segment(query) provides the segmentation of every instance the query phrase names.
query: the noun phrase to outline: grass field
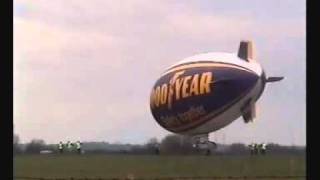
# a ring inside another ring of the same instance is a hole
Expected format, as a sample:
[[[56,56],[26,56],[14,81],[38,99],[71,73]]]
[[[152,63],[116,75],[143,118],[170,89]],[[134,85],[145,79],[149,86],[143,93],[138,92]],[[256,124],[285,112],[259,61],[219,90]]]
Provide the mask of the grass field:
[[[176,177],[203,177],[226,176],[305,176],[306,171],[305,166],[305,156],[258,156],[254,157],[246,156],[169,156],[125,155],[21,155],[14,158],[14,175],[17,177],[33,177],[56,178],[68,178],[72,177],[77,178],[124,178],[131,174],[137,178],[144,178],[149,179],[153,178]]]

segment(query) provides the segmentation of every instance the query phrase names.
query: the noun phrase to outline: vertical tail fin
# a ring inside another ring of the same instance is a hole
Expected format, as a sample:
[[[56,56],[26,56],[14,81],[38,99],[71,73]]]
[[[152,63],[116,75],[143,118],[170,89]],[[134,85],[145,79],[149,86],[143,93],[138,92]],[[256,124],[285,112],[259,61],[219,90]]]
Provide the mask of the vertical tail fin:
[[[252,41],[241,41],[240,44],[238,52],[238,57],[248,62],[252,61],[256,59],[255,54],[255,48]]]
[[[244,118],[245,123],[251,122],[255,119],[256,115],[256,107],[255,102],[250,99],[250,100],[247,101],[245,105],[241,108],[242,114],[243,120]]]

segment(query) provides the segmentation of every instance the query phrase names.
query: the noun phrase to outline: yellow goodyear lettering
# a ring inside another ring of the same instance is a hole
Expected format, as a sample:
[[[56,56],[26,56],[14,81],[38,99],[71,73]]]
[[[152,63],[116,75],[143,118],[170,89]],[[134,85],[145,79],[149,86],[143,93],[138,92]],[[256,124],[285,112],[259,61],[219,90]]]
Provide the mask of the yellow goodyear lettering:
[[[157,108],[160,104],[160,86],[158,86],[155,91],[155,100],[154,103],[155,101],[155,105]]]
[[[200,94],[210,93],[211,92],[210,85],[212,81],[212,72],[205,72],[207,73],[202,73],[202,75],[200,81]]]
[[[191,97],[193,95],[198,95],[199,93],[199,74],[195,74],[192,80],[190,87],[190,93]]]
[[[176,94],[176,99],[179,99],[180,97],[180,93],[179,95],[181,84],[182,84],[179,78],[178,80],[178,77],[182,75],[186,71],[180,71],[176,73],[175,73],[173,77],[171,78],[169,86],[168,104],[168,108],[171,109],[172,105],[173,95]],[[176,91],[174,91],[174,85],[176,90]],[[175,93],[173,92],[177,92]]]
[[[191,78],[191,76],[186,76],[183,81],[182,90],[182,97],[184,98],[189,97],[189,92],[187,92],[187,88],[189,87],[189,83],[188,82]]]
[[[175,88],[176,100],[179,100],[180,98],[180,90],[182,86],[183,82],[183,78],[178,78],[175,82]]]
[[[165,104],[167,99],[167,95],[168,93],[167,94],[168,89],[167,84],[163,84],[161,88],[161,96],[160,94],[161,100],[160,98],[161,104]]]
[[[150,99],[151,107],[152,108],[167,104],[169,110],[171,109],[173,101],[177,101],[184,98],[206,94],[211,93],[211,84],[213,80],[212,72],[205,72],[200,74],[196,74],[189,76],[181,77],[185,71],[179,71],[174,74],[170,80],[169,84],[165,83],[156,87],[152,90]]]

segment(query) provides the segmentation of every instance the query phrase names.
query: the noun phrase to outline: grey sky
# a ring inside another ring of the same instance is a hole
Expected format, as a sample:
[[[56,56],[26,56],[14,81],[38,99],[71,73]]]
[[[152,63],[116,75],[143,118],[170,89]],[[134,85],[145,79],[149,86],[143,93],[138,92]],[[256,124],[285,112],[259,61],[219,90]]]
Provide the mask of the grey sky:
[[[284,75],[286,80],[268,85],[264,93],[258,102],[259,116],[255,123],[246,126],[240,118],[227,127],[210,136],[219,142],[230,143],[234,142],[269,141],[286,144],[305,144],[306,132],[306,95],[305,88],[306,68],[305,41],[306,37],[305,24],[305,1],[292,0],[246,1],[242,0],[222,1],[187,1],[167,0],[159,1],[137,0],[114,1],[102,0],[87,1],[83,0],[52,0],[14,0],[14,120],[15,132],[19,134],[24,142],[37,137],[52,143],[62,140],[94,140],[99,141],[141,143],[152,137],[162,138],[168,133],[154,121],[149,108],[149,97],[152,85],[164,68],[186,57],[199,53],[214,51],[236,52],[241,39],[253,39],[256,45],[258,59],[269,76]]]

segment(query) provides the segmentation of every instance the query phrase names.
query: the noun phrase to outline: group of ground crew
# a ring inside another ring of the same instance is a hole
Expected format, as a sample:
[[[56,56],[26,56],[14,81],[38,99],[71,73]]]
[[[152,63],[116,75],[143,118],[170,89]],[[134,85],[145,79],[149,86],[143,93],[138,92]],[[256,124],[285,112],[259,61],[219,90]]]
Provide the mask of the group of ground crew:
[[[65,144],[62,144],[64,143],[60,141],[58,145],[59,152],[60,154],[64,153],[64,149],[66,148],[67,152],[72,152],[74,150],[74,146],[75,147],[78,154],[81,154],[82,150],[81,152],[81,147],[82,143],[79,141],[78,141],[74,143],[73,143],[69,141]]]
[[[259,144],[255,143],[253,143],[249,145],[251,153],[251,155],[263,154],[264,156],[266,153],[266,144],[264,143]]]

